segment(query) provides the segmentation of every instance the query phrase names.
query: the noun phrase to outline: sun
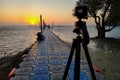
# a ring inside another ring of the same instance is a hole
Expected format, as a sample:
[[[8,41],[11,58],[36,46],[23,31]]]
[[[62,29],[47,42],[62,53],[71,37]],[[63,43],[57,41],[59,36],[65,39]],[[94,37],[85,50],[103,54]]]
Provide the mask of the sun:
[[[34,21],[30,23],[33,25],[36,23]]]
[[[38,21],[34,18],[31,18],[30,20],[30,24],[35,25],[37,22]]]
[[[36,25],[38,23],[38,19],[35,17],[31,17],[27,20],[29,20],[29,24],[34,25]]]

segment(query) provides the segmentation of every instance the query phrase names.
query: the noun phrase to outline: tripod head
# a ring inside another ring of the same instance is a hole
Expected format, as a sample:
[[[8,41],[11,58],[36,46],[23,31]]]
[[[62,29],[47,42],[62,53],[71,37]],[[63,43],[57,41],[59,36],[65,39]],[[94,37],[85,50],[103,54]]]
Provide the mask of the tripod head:
[[[82,34],[81,33],[79,29],[80,28],[75,28],[73,31],[73,33],[76,33],[78,35]]]
[[[73,33],[76,33],[78,35],[82,34],[82,36],[84,44],[88,45],[86,44],[88,44],[90,40],[88,31],[86,26],[86,22],[83,22],[80,18],[79,20],[75,22],[75,26],[77,27],[73,30]]]

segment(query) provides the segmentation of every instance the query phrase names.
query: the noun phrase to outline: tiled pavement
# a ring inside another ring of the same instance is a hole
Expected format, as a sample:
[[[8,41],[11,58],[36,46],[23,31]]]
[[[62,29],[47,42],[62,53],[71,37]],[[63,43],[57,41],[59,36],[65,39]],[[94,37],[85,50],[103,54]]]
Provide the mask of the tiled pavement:
[[[20,63],[20,67],[16,70],[15,74],[16,75],[9,80],[62,80],[62,78],[65,68],[68,58],[70,50],[70,49],[65,43],[61,41],[48,29],[46,29],[44,33],[45,37],[45,41],[36,42],[30,51],[27,55],[27,57],[22,60],[24,61]],[[86,60],[81,59],[81,78],[84,80],[91,80],[91,77],[88,65],[87,64]],[[67,80],[73,80],[74,70],[73,72],[74,68],[74,59],[73,59],[69,72],[69,74],[67,78]],[[100,75],[102,74],[96,72],[97,80],[103,80],[103,75]]]

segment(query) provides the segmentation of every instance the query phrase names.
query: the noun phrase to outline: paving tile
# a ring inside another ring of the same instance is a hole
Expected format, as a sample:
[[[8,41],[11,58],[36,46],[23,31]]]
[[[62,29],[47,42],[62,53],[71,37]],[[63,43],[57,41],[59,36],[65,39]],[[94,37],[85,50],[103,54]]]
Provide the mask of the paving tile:
[[[53,72],[51,73],[57,72],[59,73],[62,72],[60,73],[64,72],[65,69],[63,65],[51,65],[50,68],[50,72]]]
[[[32,71],[32,67],[20,67],[20,68],[16,70],[15,74],[18,75],[31,75]]]
[[[68,61],[68,59],[63,59],[62,62],[62,64],[66,65]],[[75,63],[74,59],[73,61],[72,59],[71,65],[74,65]]]
[[[70,55],[66,52],[62,52],[61,51],[60,56],[68,56]]]
[[[62,80],[63,74],[64,73],[52,73],[50,77],[51,77],[51,80]]]
[[[50,61],[52,59],[56,60],[54,59],[58,60],[57,59],[59,60],[59,56],[49,56]]]
[[[54,53],[50,53],[49,56],[60,56],[58,54]]]
[[[80,72],[80,80],[90,80],[87,74],[83,72]],[[72,70],[70,70],[69,73],[70,80],[74,80],[74,71]]]
[[[33,73],[38,74],[44,74],[50,72],[48,70],[48,66],[40,66],[38,67],[34,67],[33,69]]]
[[[61,61],[63,59],[68,59],[69,56],[60,56]]]
[[[90,72],[90,70],[88,65],[80,65],[80,70],[88,72]],[[74,70],[74,66],[76,65],[71,64],[70,66],[70,70]]]
[[[38,56],[37,59],[40,60],[48,60],[50,58],[47,56]]]
[[[39,60],[35,62],[35,65],[38,66],[45,65],[43,66],[48,65],[48,61],[46,60]]]
[[[56,60],[58,59],[54,60],[49,60],[49,64],[54,65],[58,65],[62,64],[61,60]]]
[[[49,80],[49,74],[35,74],[31,76],[30,80]]]
[[[16,76],[11,78],[10,80],[29,80],[29,76],[27,75],[19,75],[21,76]]]
[[[30,67],[34,66],[34,61],[25,61],[21,63],[20,62],[20,67],[27,67],[32,66]]]
[[[46,54],[38,54],[38,56],[44,56],[44,57],[48,55]]]

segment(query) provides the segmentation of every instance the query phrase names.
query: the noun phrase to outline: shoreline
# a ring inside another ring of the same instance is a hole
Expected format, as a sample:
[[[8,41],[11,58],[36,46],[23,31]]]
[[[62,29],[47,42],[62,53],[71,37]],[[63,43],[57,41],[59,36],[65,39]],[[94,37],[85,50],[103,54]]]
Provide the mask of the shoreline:
[[[7,80],[7,77],[9,73],[10,73],[13,68],[18,68],[20,63],[21,61],[22,63],[22,56],[25,54],[27,54],[34,44],[34,42],[31,46],[30,44],[30,47],[27,48],[22,51],[18,52],[16,55],[9,57],[5,57],[0,59],[0,80]]]

